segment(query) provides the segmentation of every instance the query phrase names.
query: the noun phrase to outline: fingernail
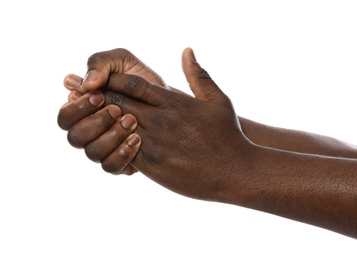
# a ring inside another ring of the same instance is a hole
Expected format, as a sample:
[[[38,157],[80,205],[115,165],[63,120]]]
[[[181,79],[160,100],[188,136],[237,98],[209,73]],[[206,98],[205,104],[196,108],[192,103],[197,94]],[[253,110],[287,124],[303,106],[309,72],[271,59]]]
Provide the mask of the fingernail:
[[[132,128],[136,123],[136,121],[134,117],[132,116],[125,115],[122,119],[121,121],[121,125],[124,126],[122,127],[128,130]]]
[[[127,138],[126,143],[127,143],[129,147],[133,147],[139,143],[140,141],[140,137],[138,135],[134,134],[131,135]]]
[[[94,91],[90,94],[89,101],[90,103],[95,106],[98,106],[104,102],[104,98],[103,94],[99,91]]]
[[[96,70],[89,70],[86,75],[83,81],[83,82],[87,82],[94,81],[97,79],[98,73]]]
[[[76,88],[81,85],[81,83],[83,82],[79,81],[79,79],[68,76],[65,81],[65,84],[67,87]]]
[[[81,83],[76,89],[79,93],[83,95],[84,94],[88,92],[88,90],[84,89],[83,85]]]

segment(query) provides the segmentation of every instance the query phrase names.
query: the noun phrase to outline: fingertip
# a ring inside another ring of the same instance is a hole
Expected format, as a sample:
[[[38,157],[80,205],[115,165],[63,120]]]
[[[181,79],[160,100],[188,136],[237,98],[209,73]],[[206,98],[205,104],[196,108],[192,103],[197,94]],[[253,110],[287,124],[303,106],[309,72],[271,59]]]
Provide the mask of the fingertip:
[[[185,48],[182,54],[182,68],[184,73],[186,77],[189,77],[193,75],[191,74],[195,74],[195,71],[201,68],[197,61],[194,53],[192,48],[190,47],[186,47],[188,48]]]
[[[97,107],[100,106],[104,103],[105,99],[103,93],[99,91],[93,91],[90,93],[89,100],[89,101],[92,105]]]
[[[109,73],[102,71],[95,70],[93,69],[94,70],[89,70],[85,76],[83,81],[82,84],[83,89],[89,91],[101,88],[102,87],[107,83]]]
[[[112,118],[115,120],[119,119],[122,115],[122,111],[121,111],[120,107],[119,107],[115,105],[108,105],[108,111]]]
[[[73,91],[75,90],[76,91],[82,95],[88,92],[87,90],[83,88],[82,84],[83,80],[84,79],[79,76],[74,74],[68,74],[64,79],[64,85],[68,90]]]
[[[182,55],[183,60],[193,63],[197,63],[197,62],[193,49],[190,47],[186,47],[183,52]]]
[[[63,83],[65,87],[69,90],[73,90],[80,86],[82,82],[82,78],[80,76],[73,74],[68,74],[64,79]]]
[[[186,47],[183,51],[183,53],[188,53],[193,51],[192,47]]]
[[[81,94],[78,92],[74,90],[73,91],[72,90],[68,96],[68,101],[71,102],[75,101],[76,100],[81,97]]]
[[[97,70],[93,70],[92,68],[92,70],[88,70],[88,71],[85,76],[83,80],[83,85],[87,86],[87,85],[96,81],[98,77],[98,73]]]

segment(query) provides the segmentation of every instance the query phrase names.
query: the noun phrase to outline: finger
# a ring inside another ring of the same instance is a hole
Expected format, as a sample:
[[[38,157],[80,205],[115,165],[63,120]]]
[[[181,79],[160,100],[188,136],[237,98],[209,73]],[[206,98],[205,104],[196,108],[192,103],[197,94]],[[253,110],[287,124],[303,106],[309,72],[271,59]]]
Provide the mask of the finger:
[[[86,117],[94,113],[100,109],[104,102],[104,94],[99,91],[95,91],[88,93],[83,96],[72,102],[66,103],[60,110],[57,118],[57,122],[60,128],[67,131],[71,127],[76,123]]]
[[[170,97],[174,92],[151,83],[143,78],[134,75],[120,74],[112,74],[107,84],[108,90],[119,93],[139,101],[144,102],[149,105],[156,107],[161,105],[170,99]],[[175,95],[180,95],[182,94],[175,93]]]
[[[68,96],[68,102],[72,102],[78,99],[82,96],[78,91],[74,90],[72,90]]]
[[[228,98],[221,90],[212,79],[205,69],[203,69],[197,61],[193,51],[191,48],[187,48],[183,51],[182,58],[182,68],[185,75],[187,81],[190,87],[196,98],[201,100],[208,101],[212,101],[220,104],[230,109],[233,109],[233,106]]]
[[[121,108],[123,114],[132,114],[143,128],[146,128],[150,122],[149,123],[147,119],[152,110],[152,106],[142,102],[133,99],[123,95],[116,92],[109,91],[105,91],[107,92],[104,92],[105,98],[105,104],[103,105],[107,106],[111,104],[115,105]]]
[[[132,134],[127,138],[125,142],[115,149],[108,157],[103,160],[101,164],[104,171],[114,174],[132,174],[132,168],[128,168],[127,165],[133,160],[134,160],[136,155],[140,149],[141,141],[140,136],[136,134]],[[131,170],[128,172],[126,171]]]
[[[133,133],[137,125],[137,122],[134,116],[130,115],[125,115],[117,122],[113,124],[111,128],[96,139],[89,143],[84,147],[86,155],[90,159],[95,162],[100,162],[110,154],[113,150],[125,141],[129,135]]]
[[[64,79],[64,85],[67,89],[71,91],[75,90],[76,91],[83,95],[84,94],[88,92],[87,90],[83,88],[82,83],[83,79],[79,76],[74,74],[68,74]]]
[[[119,119],[122,114],[120,108],[116,106],[113,105],[105,107],[96,113],[89,116],[83,119],[71,127],[68,131],[68,141],[73,147],[80,148],[84,147],[88,143],[92,141],[105,132],[115,123],[117,119]]]
[[[130,66],[133,66],[140,61],[132,54],[132,53],[125,49],[120,48],[107,51],[99,52],[92,55],[88,60],[87,64],[88,70],[82,84],[85,89],[90,90],[97,89],[105,85],[108,80],[110,73],[114,72],[119,73],[123,73],[129,70]]]

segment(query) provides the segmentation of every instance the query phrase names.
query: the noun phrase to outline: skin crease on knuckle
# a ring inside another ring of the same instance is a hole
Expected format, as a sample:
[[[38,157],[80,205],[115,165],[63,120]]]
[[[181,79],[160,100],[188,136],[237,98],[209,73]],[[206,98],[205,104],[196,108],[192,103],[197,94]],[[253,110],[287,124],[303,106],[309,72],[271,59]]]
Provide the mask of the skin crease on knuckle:
[[[90,56],[87,61],[88,66],[95,64],[103,64],[105,60],[106,52],[99,52],[97,53],[96,53]],[[109,55],[108,56],[109,58]]]
[[[149,82],[145,80],[140,77],[133,75],[131,75],[127,74],[122,80],[122,84],[125,93],[136,93],[136,99],[140,100],[141,101],[150,100],[150,96],[153,94],[152,91],[152,83]],[[108,84],[112,84],[114,83],[110,83]]]
[[[130,94],[131,93],[135,93],[139,91],[139,90],[143,88],[143,80],[142,82],[141,78],[134,76],[129,76],[125,78],[125,80],[124,84],[123,84]]]
[[[110,104],[114,104],[120,107],[124,99],[124,96],[120,94],[108,91],[104,93],[106,94],[105,95],[106,105]]]

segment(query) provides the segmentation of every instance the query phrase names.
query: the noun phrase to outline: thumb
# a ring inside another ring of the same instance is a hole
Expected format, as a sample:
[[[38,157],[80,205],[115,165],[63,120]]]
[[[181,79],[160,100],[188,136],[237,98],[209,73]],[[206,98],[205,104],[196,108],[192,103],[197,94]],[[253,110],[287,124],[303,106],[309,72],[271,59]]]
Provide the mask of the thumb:
[[[82,83],[83,88],[87,90],[92,90],[100,88],[106,84],[108,80],[111,73],[124,73],[126,72],[140,62],[131,52],[125,49],[121,48],[117,48],[108,51],[98,52],[90,56],[88,60],[87,65],[88,69],[86,74]]]
[[[219,104],[233,111],[233,107],[229,99],[221,90],[212,79],[207,72],[207,71],[202,68],[196,60],[193,50],[191,48],[187,48],[183,51],[182,58],[182,68],[185,75],[186,79],[190,86],[191,90],[197,99],[205,101],[211,101]]]
[[[113,69],[114,71],[115,65],[115,60],[108,58],[105,51],[100,53],[97,53],[91,56],[88,60],[87,65],[88,69],[86,74],[83,80],[82,85],[83,88],[89,91],[92,90],[97,89],[105,85],[108,80],[110,74]]]

